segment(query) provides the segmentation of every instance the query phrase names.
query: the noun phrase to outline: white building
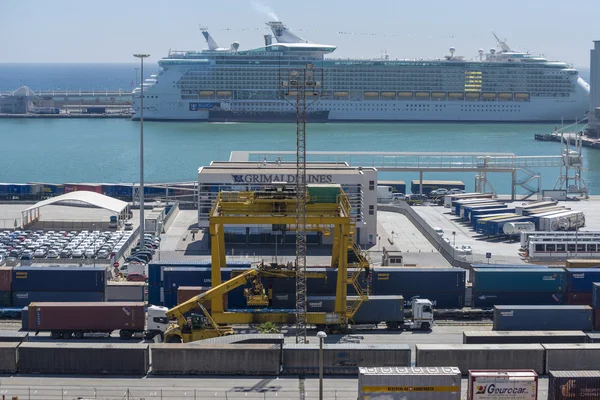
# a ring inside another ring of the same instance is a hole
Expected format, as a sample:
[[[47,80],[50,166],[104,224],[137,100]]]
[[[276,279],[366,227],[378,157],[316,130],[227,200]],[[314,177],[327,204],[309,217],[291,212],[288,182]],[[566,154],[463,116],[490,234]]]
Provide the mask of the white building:
[[[200,167],[198,173],[199,208],[198,223],[199,228],[207,228],[209,224],[209,215],[219,191],[248,191],[259,190],[275,182],[285,182],[294,183],[296,176],[296,163],[274,162],[219,162],[211,162],[210,166]],[[350,200],[357,222],[356,241],[361,245],[376,245],[377,217],[377,170],[373,168],[354,168],[345,163],[307,163],[307,183],[331,183],[340,184]],[[270,225],[263,226],[235,227],[227,227],[226,241],[250,244],[273,243],[269,238],[273,232]],[[308,242],[314,244],[331,242],[331,237],[323,238],[321,233],[309,232]],[[282,238],[283,242],[289,244],[295,237],[292,231]]]

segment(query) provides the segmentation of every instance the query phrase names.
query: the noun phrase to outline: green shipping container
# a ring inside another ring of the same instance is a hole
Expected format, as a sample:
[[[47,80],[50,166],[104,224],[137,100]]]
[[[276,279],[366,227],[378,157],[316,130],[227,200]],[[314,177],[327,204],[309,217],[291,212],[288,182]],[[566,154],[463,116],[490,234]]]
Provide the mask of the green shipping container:
[[[309,184],[307,188],[309,197],[309,203],[336,203],[339,201],[339,197],[342,192],[340,184]]]
[[[11,292],[7,291],[3,291],[1,292],[0,293],[0,307],[10,307],[12,303],[11,302],[12,296]]]
[[[565,290],[565,281],[566,273],[564,269],[560,268],[521,269],[515,268],[504,268],[500,269],[492,268],[473,268],[473,291],[478,293],[491,292],[548,292],[559,293]]]

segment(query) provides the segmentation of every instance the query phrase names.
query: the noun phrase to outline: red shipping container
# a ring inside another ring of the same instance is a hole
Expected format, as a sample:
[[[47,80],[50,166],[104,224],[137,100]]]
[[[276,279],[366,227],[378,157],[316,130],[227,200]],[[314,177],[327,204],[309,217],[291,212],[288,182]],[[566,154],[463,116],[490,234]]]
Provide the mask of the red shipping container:
[[[211,289],[210,287],[193,287],[179,286],[177,294],[177,304],[181,304],[190,299]],[[227,294],[223,294],[223,307],[225,311],[227,308]],[[203,306],[209,311],[211,311],[211,301],[203,303]],[[199,311],[199,308],[194,311]]]
[[[600,309],[595,309],[594,312],[594,331],[600,331]]]
[[[78,191],[89,191],[97,193],[103,193],[102,189],[102,185],[70,184],[66,184],[65,183],[64,188],[65,193],[68,193]]]
[[[143,331],[145,327],[145,310],[144,303],[138,302],[87,302],[71,303],[67,302],[61,303],[49,302],[47,303],[33,303],[29,306],[28,317],[28,328],[32,331],[59,330],[73,330],[107,332],[122,329]]]
[[[11,290],[12,284],[12,280],[13,268],[11,267],[0,267],[0,291],[5,292],[10,292]]]
[[[591,305],[592,303],[592,293],[590,292],[586,292],[584,293],[570,293],[568,294],[567,303],[569,305]]]

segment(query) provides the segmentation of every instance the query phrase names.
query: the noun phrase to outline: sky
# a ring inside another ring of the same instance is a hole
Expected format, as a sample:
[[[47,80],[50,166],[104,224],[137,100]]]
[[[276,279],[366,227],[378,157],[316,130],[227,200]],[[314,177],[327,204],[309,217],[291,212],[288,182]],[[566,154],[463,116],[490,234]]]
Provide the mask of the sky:
[[[488,50],[495,45],[493,30],[516,50],[524,50],[585,68],[589,67],[589,52],[595,40],[600,40],[600,26],[587,16],[600,16],[600,0],[504,0],[500,1],[480,0],[305,0],[301,1],[283,0],[102,0],[0,0],[0,36],[2,40],[0,62],[53,63],[74,62],[105,63],[128,63],[134,61],[132,53],[143,52],[151,54],[150,62],[155,62],[172,50],[199,50],[206,47],[199,30],[200,25],[206,26],[222,48],[238,40],[241,49],[263,46],[263,35],[269,32],[263,23],[276,16],[290,28],[312,42],[337,45],[336,57],[378,58],[386,51],[390,58],[438,58],[448,54],[450,47],[456,47],[456,54],[469,59],[477,57],[478,48]]]

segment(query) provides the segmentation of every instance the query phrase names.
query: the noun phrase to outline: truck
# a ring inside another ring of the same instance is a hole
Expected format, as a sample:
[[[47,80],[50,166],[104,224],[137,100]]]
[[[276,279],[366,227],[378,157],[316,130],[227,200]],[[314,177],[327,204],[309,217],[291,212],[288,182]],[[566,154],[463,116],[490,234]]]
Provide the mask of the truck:
[[[117,229],[118,227],[118,220],[117,216],[110,216],[109,225],[109,229]]]
[[[392,186],[382,185],[378,185],[377,188],[377,202],[380,203],[388,203],[392,202],[394,190]]]
[[[124,340],[135,338],[151,339],[164,333],[170,324],[166,315],[167,307],[149,306],[147,313],[143,302],[55,302],[37,303],[33,302],[22,310],[22,326],[21,331],[39,333],[48,331],[53,339],[81,339],[92,334],[101,334],[110,336],[112,332],[119,331],[119,337]]]
[[[433,324],[433,306],[431,301],[426,299],[413,299],[411,309],[413,317],[412,320],[405,319],[404,300],[403,296],[393,295],[373,295],[366,301],[362,302],[351,321],[356,325],[377,325],[384,322],[389,330],[421,330],[426,331],[430,330]],[[307,299],[307,311],[314,312],[324,312],[328,313],[333,312],[335,301],[335,296],[309,296]],[[347,296],[348,303],[351,308],[353,302],[359,299],[355,296]],[[325,327],[317,325],[317,329],[321,330]]]
[[[521,232],[535,232],[535,224],[532,222],[510,222],[503,225],[503,232],[505,236],[512,238],[520,238]]]

